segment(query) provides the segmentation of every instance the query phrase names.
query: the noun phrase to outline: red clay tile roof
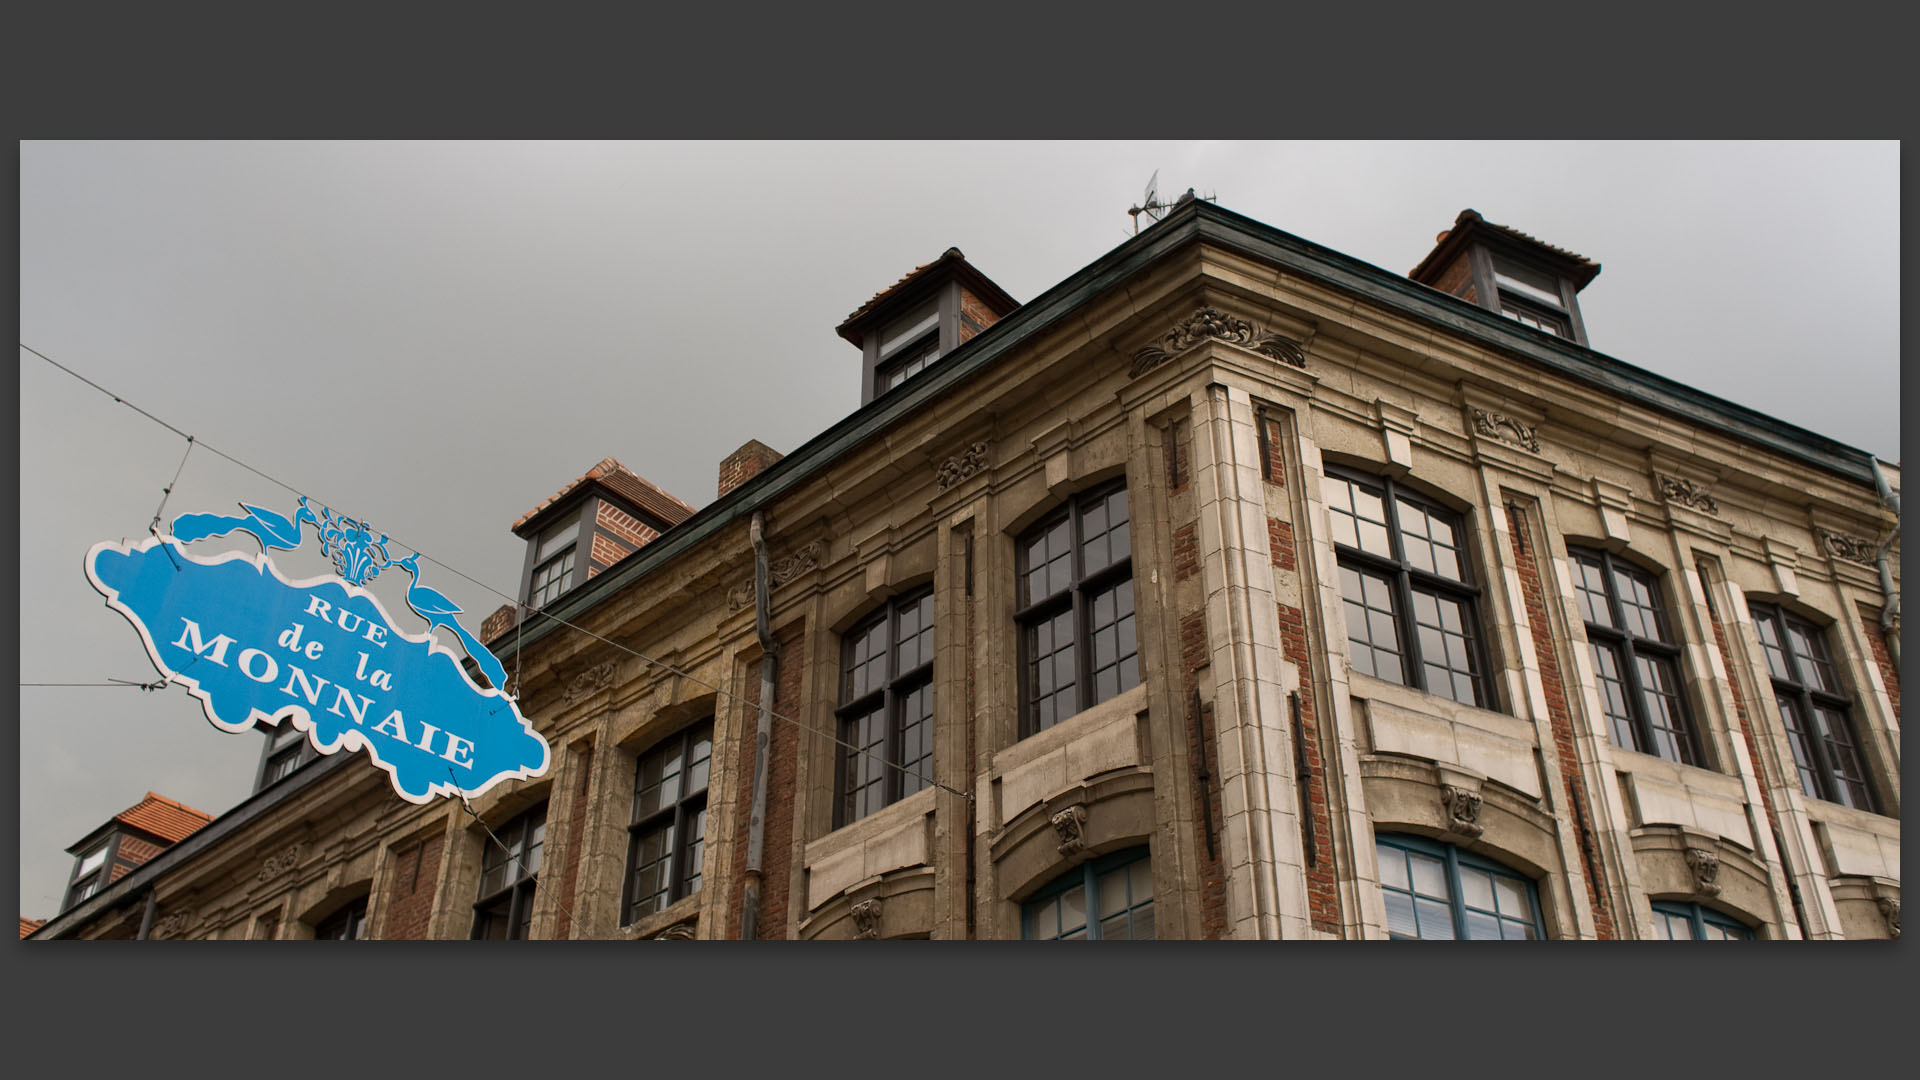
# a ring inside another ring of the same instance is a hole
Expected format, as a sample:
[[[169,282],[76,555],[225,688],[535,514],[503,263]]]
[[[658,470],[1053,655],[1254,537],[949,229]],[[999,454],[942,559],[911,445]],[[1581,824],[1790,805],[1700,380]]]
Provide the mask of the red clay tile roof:
[[[1538,245],[1578,262],[1597,268],[1600,264],[1584,256],[1541,240],[1511,227],[1490,222],[1473,210],[1468,209],[1463,211],[1456,220],[1456,224],[1471,217],[1489,228],[1529,243]]]
[[[895,283],[877,293],[868,301],[848,316],[841,324],[841,328],[867,314],[888,297],[899,291],[911,282],[940,263],[955,259],[964,259],[962,252],[956,247],[949,247],[940,257],[928,263],[915,267]]]
[[[141,802],[115,816],[114,820],[156,836],[170,844],[178,842],[213,820],[213,816],[149,791]]]
[[[1598,262],[1563,248],[1548,243],[1511,227],[1489,222],[1475,210],[1468,208],[1459,213],[1452,229],[1441,233],[1436,237],[1435,246],[1408,275],[1416,281],[1425,281],[1429,272],[1437,272],[1444,251],[1449,262],[1452,258],[1447,242],[1464,227],[1478,227],[1552,252],[1578,265],[1581,269],[1574,274],[1577,288],[1583,287],[1599,273],[1601,266]]]
[[[24,916],[20,916],[20,937],[23,939],[45,924],[45,920],[30,919]]]
[[[642,478],[612,457],[607,457],[515,521],[510,528],[515,532],[583,484],[592,481],[597,481],[645,511],[662,519],[669,525],[675,525],[694,514],[696,508],[666,492]]]

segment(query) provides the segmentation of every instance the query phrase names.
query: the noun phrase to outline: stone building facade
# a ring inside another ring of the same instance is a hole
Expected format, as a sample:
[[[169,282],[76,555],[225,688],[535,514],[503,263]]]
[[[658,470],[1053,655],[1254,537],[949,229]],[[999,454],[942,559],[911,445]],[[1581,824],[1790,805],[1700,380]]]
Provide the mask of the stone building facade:
[[[1410,279],[1199,201],[1190,202],[1039,297],[1017,305],[952,249],[862,306],[840,331],[862,350],[863,407],[785,457],[753,442],[725,463],[718,501],[654,532],[543,605],[497,614],[486,626],[554,760],[545,777],[419,808],[353,754],[310,760],[32,936],[244,938],[467,938],[877,938],[1898,937],[1900,896],[1897,467],[1589,350],[1576,296],[1599,266],[1467,212]]]

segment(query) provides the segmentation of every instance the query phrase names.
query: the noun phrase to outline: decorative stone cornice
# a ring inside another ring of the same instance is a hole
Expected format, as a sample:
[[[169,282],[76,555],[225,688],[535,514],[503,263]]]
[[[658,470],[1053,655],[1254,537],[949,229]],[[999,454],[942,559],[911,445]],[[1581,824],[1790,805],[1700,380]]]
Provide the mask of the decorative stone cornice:
[[[826,547],[825,541],[815,540],[783,558],[772,560],[769,565],[769,589],[777,588],[803,573],[817,568]],[[730,589],[727,597],[730,610],[737,611],[752,604],[754,591],[753,581],[750,575],[745,582]]]
[[[1086,807],[1082,804],[1075,804],[1055,813],[1049,821],[1061,839],[1056,851],[1063,855],[1071,855],[1081,851],[1085,848],[1083,829],[1086,817]]]
[[[563,693],[565,701],[570,704],[582,697],[610,686],[617,666],[616,662],[610,660],[583,671],[570,680]]]
[[[1305,368],[1304,350],[1298,342],[1279,334],[1257,328],[1248,322],[1210,307],[1202,307],[1172,328],[1159,340],[1135,351],[1129,376],[1137,377],[1159,366],[1209,338],[1241,346],[1296,368]]]
[[[936,492],[944,492],[983,470],[988,464],[989,443],[982,441],[977,441],[961,454],[949,458],[938,467],[936,474]]]
[[[858,938],[871,940],[878,938],[882,902],[882,898],[870,898],[852,904],[850,910],[855,923]]]
[[[266,882],[291,870],[297,862],[303,846],[301,842],[294,842],[282,851],[268,856],[264,861],[255,879],[259,882]]]
[[[1824,550],[1834,558],[1869,566],[1875,565],[1879,554],[1879,546],[1869,539],[1833,532],[1823,528],[1816,531]]]
[[[1441,803],[1446,816],[1446,825],[1449,830],[1470,838],[1478,838],[1485,830],[1476,820],[1482,804],[1482,798],[1480,794],[1452,784],[1441,784],[1440,789]]]
[[[1475,430],[1481,434],[1537,454],[1541,452],[1536,428],[1505,414],[1475,407],[1471,409]]]
[[[1666,501],[1679,503],[1717,516],[1717,504],[1706,487],[1687,480],[1656,471],[1654,477],[1658,494]]]
[[[1717,881],[1720,865],[1717,853],[1709,849],[1696,847],[1687,847],[1684,852],[1685,859],[1693,875],[1696,894],[1709,897],[1718,896],[1722,890]]]

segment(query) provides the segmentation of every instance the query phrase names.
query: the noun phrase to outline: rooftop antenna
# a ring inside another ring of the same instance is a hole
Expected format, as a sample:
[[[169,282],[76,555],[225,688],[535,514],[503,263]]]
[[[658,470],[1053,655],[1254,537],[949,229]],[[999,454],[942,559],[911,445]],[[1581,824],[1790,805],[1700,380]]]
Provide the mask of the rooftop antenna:
[[[1130,207],[1128,212],[1133,221],[1133,233],[1138,235],[1138,216],[1145,212],[1149,217],[1151,222],[1156,222],[1164,218],[1169,211],[1180,204],[1197,198],[1202,201],[1215,202],[1217,197],[1211,193],[1205,196],[1196,196],[1194,189],[1190,187],[1185,193],[1170,203],[1160,201],[1157,186],[1158,172],[1156,168],[1146,186],[1142,204]]]

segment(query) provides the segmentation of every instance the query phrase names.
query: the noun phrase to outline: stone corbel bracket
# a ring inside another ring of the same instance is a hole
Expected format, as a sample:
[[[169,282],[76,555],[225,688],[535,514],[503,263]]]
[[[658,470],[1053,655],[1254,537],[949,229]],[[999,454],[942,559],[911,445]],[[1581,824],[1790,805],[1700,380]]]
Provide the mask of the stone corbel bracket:
[[[1413,468],[1412,439],[1416,433],[1417,413],[1382,399],[1376,399],[1373,409],[1381,435],[1384,450],[1389,462],[1401,472],[1409,471]]]
[[[1301,343],[1283,335],[1259,328],[1247,321],[1208,306],[1200,308],[1175,325],[1159,339],[1135,351],[1129,375],[1136,378],[1170,361],[1208,340],[1218,340],[1239,346],[1293,367],[1305,369],[1305,351]]]
[[[944,492],[986,469],[989,463],[990,445],[985,441],[976,441],[963,452],[947,459],[936,469],[935,482],[936,492]]]
[[[1602,524],[1606,539],[1622,548],[1631,545],[1631,528],[1628,514],[1631,508],[1631,491],[1627,488],[1595,477],[1590,483],[1601,514]]]
[[[1448,831],[1468,839],[1477,839],[1484,833],[1484,827],[1478,820],[1482,804],[1481,788],[1485,777],[1456,768],[1435,764],[1434,775],[1438,789],[1442,824]]]
[[[1778,590],[1784,595],[1795,596],[1799,593],[1796,572],[1798,568],[1799,550],[1793,545],[1769,536],[1761,537]]]
[[[850,911],[855,924],[858,939],[878,939],[883,899],[876,897],[856,902],[850,906]]]
[[[1057,848],[1058,853],[1064,855],[1072,855],[1085,850],[1083,831],[1086,819],[1086,808],[1084,804],[1075,804],[1055,813],[1049,820],[1061,840]]]
[[[1820,527],[1816,533],[1822,547],[1833,558],[1867,566],[1876,565],[1880,550],[1879,545],[1865,538],[1839,533]]]
[[[1707,898],[1717,897],[1722,891],[1717,881],[1720,867],[1720,861],[1717,852],[1708,847],[1691,845],[1697,838],[1689,836],[1690,845],[1684,849],[1684,858],[1693,876],[1694,895]]]

